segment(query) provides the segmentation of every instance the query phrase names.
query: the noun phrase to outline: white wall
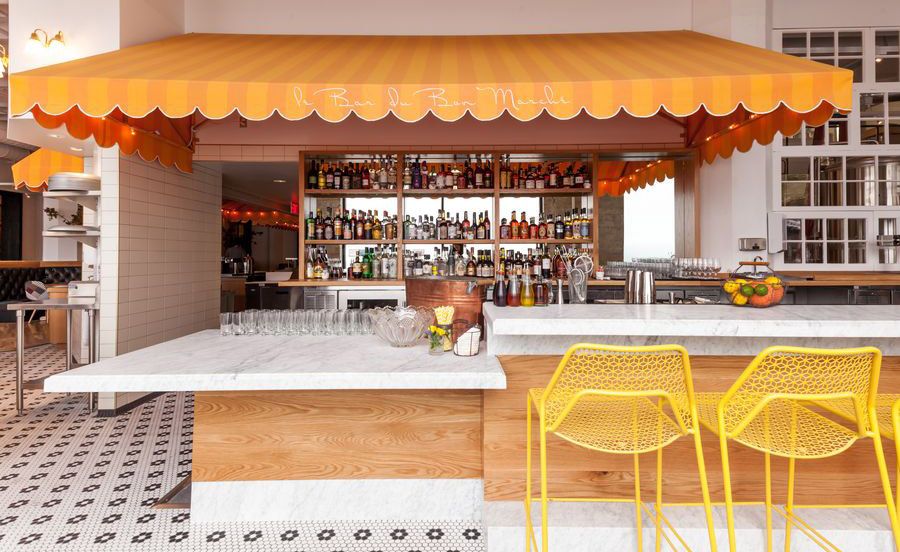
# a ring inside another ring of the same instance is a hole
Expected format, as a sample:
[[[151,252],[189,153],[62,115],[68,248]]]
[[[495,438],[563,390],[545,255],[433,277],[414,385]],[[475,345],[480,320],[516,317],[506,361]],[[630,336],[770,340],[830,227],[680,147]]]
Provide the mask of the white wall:
[[[192,175],[164,168],[157,163],[148,163],[135,156],[120,156],[117,148],[102,150],[102,188],[100,350],[100,358],[107,358],[205,329],[217,327],[220,297],[221,173],[219,169],[195,165]],[[100,409],[113,409],[137,399],[141,394],[100,394]]]
[[[120,37],[120,47],[125,47],[165,38],[170,36],[184,33],[185,25],[185,0],[121,0],[119,33]]]
[[[10,72],[17,72],[119,49],[119,0],[13,0],[9,0],[9,36]],[[43,48],[32,50],[26,47],[31,33],[38,28],[45,29],[52,37],[58,31],[62,31],[66,40],[66,47],[55,51]]]
[[[685,29],[691,27],[691,0],[641,0],[639,9],[632,6],[624,9],[622,2],[615,0],[556,0],[549,2],[542,0],[456,0],[452,2],[432,3],[415,0],[396,0],[389,2],[374,2],[370,0],[347,0],[332,4],[315,5],[292,0],[186,0],[186,32],[286,34],[435,35],[569,33]]]
[[[753,254],[738,252],[738,239],[742,237],[766,237],[768,164],[771,156],[768,147],[755,145],[748,153],[735,152],[730,159],[717,159],[712,165],[704,164],[700,170],[700,234],[701,256],[720,259],[724,269],[735,269],[739,260],[750,260]],[[767,0],[694,0],[693,30],[761,47],[768,47],[770,13]]]
[[[771,23],[772,27],[777,29],[784,28],[874,27],[900,24],[900,0],[866,0],[862,2],[851,2],[847,0],[773,0]]]

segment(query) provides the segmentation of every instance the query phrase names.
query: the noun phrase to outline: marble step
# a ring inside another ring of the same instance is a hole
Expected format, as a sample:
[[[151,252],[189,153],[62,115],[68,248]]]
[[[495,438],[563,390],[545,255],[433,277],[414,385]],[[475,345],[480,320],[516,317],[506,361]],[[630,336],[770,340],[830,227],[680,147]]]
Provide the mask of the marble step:
[[[550,503],[549,550],[563,552],[626,551],[636,550],[636,531],[634,527],[634,505],[626,503]],[[880,508],[849,508],[845,509],[798,509],[799,515],[840,549],[846,551],[886,552],[894,550],[887,512]],[[488,552],[521,552],[526,550],[524,506],[519,502],[485,502],[484,523],[487,535]],[[668,506],[663,511],[693,551],[709,550],[709,545],[704,513],[701,507]],[[739,551],[765,551],[765,519],[763,506],[736,506],[736,535]],[[795,528],[792,532],[792,552],[820,552],[821,548]],[[724,507],[714,507],[717,542],[720,550],[728,550]],[[784,518],[774,513],[774,550],[784,549]],[[654,550],[655,528],[652,520],[644,513],[644,550]],[[538,503],[533,510],[536,540],[540,542],[540,512]],[[663,550],[671,550],[664,541]]]

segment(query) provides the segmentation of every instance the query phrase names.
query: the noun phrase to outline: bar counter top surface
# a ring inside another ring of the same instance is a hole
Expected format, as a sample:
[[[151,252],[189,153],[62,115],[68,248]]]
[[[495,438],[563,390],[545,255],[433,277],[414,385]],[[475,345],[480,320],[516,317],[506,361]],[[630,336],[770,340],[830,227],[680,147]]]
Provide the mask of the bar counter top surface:
[[[484,303],[484,313],[494,335],[602,335],[639,336],[643,335],[753,337],[869,337],[900,338],[900,306],[851,305],[780,305],[769,308],[738,307],[718,304],[703,305],[633,304],[575,305],[555,305],[539,308],[522,308],[496,307],[491,303]]]
[[[505,375],[497,359],[486,354],[484,347],[476,357],[459,357],[450,352],[430,356],[426,340],[410,348],[394,348],[375,336],[221,336],[218,330],[206,330],[48,377],[43,384],[46,392],[138,392],[394,389],[503,389],[506,385]]]
[[[628,304],[582,305],[554,305],[540,308],[498,307],[486,302],[484,309],[488,340],[488,352],[495,355],[514,354],[561,354],[572,344],[580,342],[604,343],[614,345],[650,345],[672,343],[682,344],[693,354],[753,355],[770,345],[792,345],[808,347],[849,347],[867,345],[877,346],[886,354],[900,354],[900,307],[867,305],[782,305],[761,309],[720,304],[700,305],[632,305]]]

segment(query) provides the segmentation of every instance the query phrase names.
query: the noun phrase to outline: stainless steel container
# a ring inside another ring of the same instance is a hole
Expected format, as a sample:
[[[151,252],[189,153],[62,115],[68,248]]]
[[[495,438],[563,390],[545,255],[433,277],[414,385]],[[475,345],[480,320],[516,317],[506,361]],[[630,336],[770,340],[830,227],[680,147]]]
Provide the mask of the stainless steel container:
[[[656,294],[655,277],[651,271],[630,270],[626,273],[625,302],[629,304],[651,304],[655,303]]]

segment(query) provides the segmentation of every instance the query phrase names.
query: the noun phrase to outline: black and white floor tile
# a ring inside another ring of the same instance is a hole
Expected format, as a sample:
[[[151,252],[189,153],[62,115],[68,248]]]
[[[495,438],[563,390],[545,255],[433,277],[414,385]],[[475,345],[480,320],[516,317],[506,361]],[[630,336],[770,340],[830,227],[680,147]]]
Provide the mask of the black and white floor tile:
[[[484,529],[476,523],[446,521],[376,522],[361,521],[321,522],[271,522],[219,524],[191,524],[188,510],[150,508],[190,471],[193,412],[192,394],[166,394],[115,418],[89,417],[84,395],[47,394],[26,390],[26,413],[16,416],[14,397],[15,353],[0,351],[0,551],[184,551],[209,550],[213,551],[394,552],[480,552],[485,550]],[[31,379],[64,370],[64,353],[54,345],[46,345],[26,350],[26,378]]]

